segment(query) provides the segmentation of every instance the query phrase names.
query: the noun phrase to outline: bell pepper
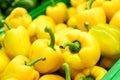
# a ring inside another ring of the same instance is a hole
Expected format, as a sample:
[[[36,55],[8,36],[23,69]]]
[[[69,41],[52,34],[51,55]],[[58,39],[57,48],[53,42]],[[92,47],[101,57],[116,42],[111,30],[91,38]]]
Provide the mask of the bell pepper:
[[[92,8],[95,7],[101,7],[104,2],[105,1],[107,0],[95,0],[91,6]]]
[[[75,15],[74,17],[70,17],[67,22],[68,27],[77,28],[77,19]]]
[[[15,8],[18,7],[22,7],[26,9],[28,10],[26,11],[29,11],[35,8],[37,4],[37,0],[15,0],[14,2],[13,0],[11,7]]]
[[[107,73],[107,70],[99,66],[92,66],[92,67],[85,69],[77,74],[74,79],[75,80],[101,80],[103,76]]]
[[[54,6],[47,6],[46,11],[46,15],[47,15],[53,18],[56,23],[58,24],[59,23],[63,23],[67,21],[67,5],[64,3],[63,2],[55,3],[54,0],[51,0],[51,1],[53,5]]]
[[[75,7],[72,6],[67,8],[68,19],[77,15],[77,11]]]
[[[61,66],[62,68],[65,71],[65,75],[64,74],[65,78],[63,76],[54,73],[53,74],[44,74],[43,76],[41,76],[39,80],[45,80],[46,79],[46,80],[71,80],[71,77],[70,77],[70,70],[69,70],[69,65],[67,63],[63,63],[62,66]],[[65,79],[66,78],[66,79]]]
[[[6,54],[3,49],[0,49],[0,74],[2,74],[2,73],[5,69],[7,65],[10,61],[10,59]]]
[[[107,21],[108,22],[109,22],[114,14],[120,9],[120,5],[118,4],[120,4],[120,0],[105,0],[102,5],[103,10],[104,9],[107,19],[106,17]]]
[[[119,34],[120,36],[119,32],[120,34],[120,29],[116,27],[112,26],[111,26],[108,24],[98,24],[96,25],[91,27],[89,31],[89,33],[95,37],[98,42],[100,46],[101,51],[101,55],[107,57],[114,59],[118,59],[120,56],[120,44],[119,46],[120,42],[119,40],[120,40]]]
[[[66,28],[61,30],[55,33],[55,41],[56,45],[60,46],[63,42],[69,41],[67,37],[65,35],[67,32],[75,28],[68,27]]]
[[[31,24],[29,25],[28,30],[30,36],[31,42],[35,41],[33,39],[34,36],[35,40],[39,38],[48,38],[49,39],[50,38],[48,32],[47,34],[44,30],[45,27],[49,25],[54,33],[55,31],[55,27],[56,25],[54,21],[51,17],[45,15],[41,15],[39,16],[33,20]]]
[[[37,58],[37,57],[44,56],[46,57],[46,61],[42,62],[39,62],[34,65],[35,69],[41,73],[51,73],[57,71],[61,66],[64,61],[63,60],[63,56],[62,58],[61,52],[59,46],[55,45],[55,39],[52,29],[48,26],[46,27],[45,28],[45,32],[48,32],[50,36],[50,39],[38,39],[35,41],[33,43],[30,49],[29,56],[30,60],[33,60]]]
[[[15,79],[14,78],[18,80],[38,80],[40,75],[39,72],[34,69],[33,65],[39,61],[42,60],[44,61],[46,58],[45,57],[41,57],[34,60],[30,62],[29,63],[29,59],[26,57],[22,55],[17,55],[19,56],[14,57],[9,63],[2,74],[1,76],[0,74],[0,80],[6,80],[11,78]]]
[[[14,28],[18,27],[19,26],[25,26],[23,27],[28,28],[29,24],[32,22],[32,18],[28,13],[26,9],[21,7],[16,7],[18,8],[14,8],[10,14],[6,17],[5,21],[6,21]],[[4,29],[5,31],[8,30],[6,26],[4,26]]]
[[[90,34],[86,32],[83,32],[77,29],[74,29],[69,31],[65,34],[68,40],[69,41],[63,42],[60,46],[60,48],[64,49],[63,50],[62,55],[65,62],[69,64],[71,68],[79,70],[89,67],[93,66],[94,65],[98,62],[99,59],[101,54],[100,53],[100,48],[98,43],[96,39]]]
[[[11,29],[9,30],[5,33],[2,43],[3,47],[3,48],[5,51],[5,53],[10,57],[8,58],[12,58],[11,59],[18,55],[21,55],[28,56],[30,45],[31,47],[31,42],[30,41],[28,32],[26,28],[22,26],[18,26],[17,28],[11,28],[11,24],[10,26],[5,20],[1,21],[6,25],[7,25],[8,29]]]
[[[99,61],[98,65],[108,70],[114,65],[117,60],[106,57],[101,57],[100,61]]]
[[[76,7],[81,4],[87,1],[85,0],[70,0],[71,5],[74,7]]]
[[[58,23],[60,24],[56,24],[55,29],[55,33],[57,33],[57,32],[67,28],[68,26],[64,23]]]
[[[120,10],[118,10],[112,17],[109,22],[109,24],[115,26],[120,27],[120,22],[119,24],[120,20]]]
[[[45,74],[38,79],[40,80],[65,80],[64,77],[61,76],[57,74]]]
[[[82,30],[83,31],[87,31],[84,25],[85,22],[88,22],[90,26],[91,26],[101,23],[106,23],[106,16],[104,11],[103,8],[99,7],[91,8],[91,6],[94,1],[95,0],[91,0],[87,2],[86,5],[86,9],[78,12],[77,19],[77,23],[78,29]],[[92,19],[92,20],[91,21],[91,19]]]

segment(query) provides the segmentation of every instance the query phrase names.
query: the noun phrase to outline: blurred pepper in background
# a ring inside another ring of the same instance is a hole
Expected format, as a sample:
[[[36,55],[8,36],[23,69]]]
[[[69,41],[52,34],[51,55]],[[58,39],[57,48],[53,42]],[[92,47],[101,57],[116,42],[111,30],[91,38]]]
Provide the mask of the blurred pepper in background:
[[[33,9],[42,4],[46,1],[48,0],[0,0],[0,2],[1,6],[0,4],[0,9],[1,11],[3,15],[4,13],[4,16],[10,15],[8,14],[16,7],[23,7],[27,9],[29,11],[33,10]]]

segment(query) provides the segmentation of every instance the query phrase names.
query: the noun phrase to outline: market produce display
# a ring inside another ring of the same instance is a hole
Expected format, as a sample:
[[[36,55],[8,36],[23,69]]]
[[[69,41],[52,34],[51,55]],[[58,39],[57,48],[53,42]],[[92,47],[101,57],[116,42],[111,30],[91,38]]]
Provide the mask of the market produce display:
[[[113,0],[109,1],[103,0],[69,0],[69,5],[63,0],[59,0],[57,1],[51,0],[45,4],[42,5],[46,8],[39,7],[30,12],[33,7],[36,8],[34,3],[38,0],[33,0],[34,2],[28,0],[15,0],[12,5],[14,5],[14,9],[6,16],[0,16],[0,23],[1,27],[0,36],[0,80],[106,80],[108,75],[109,80],[114,80],[120,78],[116,76],[118,76],[120,72],[115,71],[120,69],[113,64],[118,64],[120,56],[120,27],[119,23],[120,19],[119,17],[120,13],[120,5],[119,7],[120,1],[118,0]],[[26,6],[27,1],[29,1],[29,9],[27,5]],[[39,11],[43,13],[38,15]],[[19,5],[25,5],[21,7]],[[114,10],[110,10],[111,7]],[[111,71],[111,77],[109,75]],[[118,68],[115,70],[113,69]],[[50,3],[50,5],[47,4]]]

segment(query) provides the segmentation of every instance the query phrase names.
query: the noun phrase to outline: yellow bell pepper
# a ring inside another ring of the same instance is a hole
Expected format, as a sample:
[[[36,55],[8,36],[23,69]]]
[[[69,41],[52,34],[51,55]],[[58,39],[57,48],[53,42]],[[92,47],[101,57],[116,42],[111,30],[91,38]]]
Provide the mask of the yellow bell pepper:
[[[13,59],[12,58],[18,55],[21,55],[28,56],[29,49],[31,46],[31,42],[30,41],[28,32],[26,28],[22,26],[18,26],[17,28],[9,28],[11,27],[7,22],[3,20],[3,23],[7,25],[7,27],[11,30],[8,30],[5,34],[2,42],[3,46],[3,48],[5,51],[5,52],[9,57],[9,58]]]
[[[106,23],[106,16],[104,11],[103,8],[99,7],[91,8],[91,6],[94,1],[95,0],[91,0],[87,2],[86,5],[86,10],[80,11],[78,12],[77,19],[77,23],[78,29],[82,30],[83,31],[87,31],[87,29],[85,27],[84,23],[87,22],[88,22],[90,26],[97,25],[95,24],[102,23]]]
[[[70,0],[71,5],[74,7],[76,7],[81,4],[87,1],[88,0]]]
[[[35,41],[33,39],[34,36],[35,40],[39,38],[48,38],[49,40],[49,34],[44,31],[44,29],[46,26],[50,26],[53,32],[55,32],[55,27],[56,25],[54,21],[51,17],[45,15],[41,15],[39,16],[33,20],[31,24],[29,25],[28,30],[30,36],[31,42]]]
[[[56,44],[55,46],[55,38],[53,33],[50,27],[47,26],[45,29],[45,31],[49,33],[50,35],[50,40],[48,39],[39,39],[33,42],[33,43],[30,49],[29,56],[30,60],[33,60],[37,58],[37,57],[44,56],[46,57],[46,61],[42,62],[39,62],[34,65],[35,69],[41,73],[51,73],[57,71],[61,66],[63,62],[63,60],[60,49]]]
[[[39,80],[65,80],[65,78],[57,74],[43,74],[45,75],[41,76]]]
[[[70,77],[70,70],[69,70],[69,65],[67,63],[63,63],[61,67],[65,71],[65,75],[64,74],[65,78],[59,74],[45,74],[43,76],[41,76],[39,80],[71,80],[71,77]],[[65,79],[66,78],[66,79]]]
[[[95,7],[99,7],[103,5],[101,4],[103,4],[105,0],[95,0],[91,6],[92,8]]]
[[[102,7],[104,10],[107,18],[107,22],[109,22],[114,14],[120,9],[120,5],[118,4],[120,4],[120,0],[106,0],[108,1],[105,0],[102,5]]]
[[[67,22],[68,27],[77,28],[77,19],[75,15],[74,17],[70,17]]]
[[[47,15],[53,18],[54,20],[57,24],[59,23],[63,23],[67,21],[67,7],[65,3],[61,2],[57,3],[56,4],[54,3],[53,2],[53,6],[48,6],[46,9],[46,15]],[[55,2],[53,0],[51,1]]]
[[[64,23],[58,23],[60,24],[56,24],[55,29],[55,33],[57,33],[57,32],[67,28],[68,26]]]
[[[72,7],[68,7],[67,9],[68,19],[77,15],[77,9],[76,8],[71,6]]]
[[[10,61],[10,59],[6,54],[3,49],[0,49],[0,74],[3,72],[7,65]]]
[[[5,80],[9,79],[7,80],[14,78],[12,79],[23,80],[38,80],[40,75],[39,72],[34,69],[33,64],[34,64],[39,61],[41,60],[45,60],[45,57],[41,57],[32,61],[33,62],[29,62],[29,59],[26,57],[22,55],[17,55],[19,56],[14,57],[9,63],[2,74],[0,76],[0,80]]]
[[[28,28],[29,24],[32,22],[32,18],[28,13],[26,9],[21,7],[16,7],[18,8],[13,9],[11,13],[7,16],[5,20],[14,28],[18,27],[19,26],[25,26],[23,27]],[[8,30],[6,26],[4,26],[5,31]]]
[[[120,20],[120,10],[118,10],[118,12],[117,10],[115,14],[114,14],[109,22],[109,24],[117,27],[120,27],[120,22],[119,24]]]
[[[89,68],[82,70],[84,71],[79,72],[73,80],[101,80],[103,76],[107,73],[107,70],[99,66],[94,66]]]
[[[74,30],[67,31],[67,33],[65,34],[68,40],[69,41],[64,42],[59,46],[63,49],[65,50],[62,51],[62,55],[63,57],[65,62],[69,64],[71,68],[79,70],[83,69],[87,67],[90,67],[94,65],[98,62],[99,59],[101,54],[100,53],[100,49],[99,45],[97,41],[93,36],[86,32],[83,32],[77,29],[72,29]]]
[[[60,46],[61,44],[62,43],[69,40],[67,38],[65,35],[65,34],[68,33],[66,32],[71,30],[75,28],[68,27],[55,33],[55,41],[56,45]]]

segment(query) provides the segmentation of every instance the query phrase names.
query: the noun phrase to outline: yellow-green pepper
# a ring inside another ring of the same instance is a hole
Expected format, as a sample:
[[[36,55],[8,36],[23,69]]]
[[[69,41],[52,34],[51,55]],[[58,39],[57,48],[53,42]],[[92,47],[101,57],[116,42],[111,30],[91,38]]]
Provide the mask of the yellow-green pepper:
[[[41,60],[45,60],[45,57],[41,57],[37,59],[33,60],[35,61],[29,62],[29,59],[26,57],[22,55],[17,55],[19,56],[14,57],[9,63],[2,74],[0,76],[0,80],[5,80],[9,79],[7,80],[14,78],[12,79],[23,80],[38,80],[40,75],[39,72],[34,69],[33,64],[34,64],[39,61]]]
[[[92,67],[85,69],[77,74],[73,80],[101,80],[103,76],[107,73],[107,70],[99,66],[92,66]]]
[[[39,62],[34,65],[35,69],[41,73],[51,73],[57,71],[61,66],[63,62],[63,60],[59,46],[56,46],[55,43],[55,38],[53,33],[50,27],[48,25],[45,29],[45,31],[49,33],[50,35],[50,40],[48,39],[39,39],[33,42],[33,43],[30,49],[29,56],[30,60],[33,60],[37,58],[37,57],[44,56],[46,57],[46,61],[42,62]]]
[[[100,48],[98,43],[96,39],[90,34],[86,32],[81,31],[77,29],[72,29],[74,30],[67,31],[65,35],[67,37],[68,41],[64,42],[59,46],[63,49],[65,50],[62,51],[62,55],[63,57],[65,62],[69,64],[71,68],[79,70],[89,67],[93,66],[94,65],[98,62],[99,59],[101,54],[100,53]]]
[[[120,38],[120,35],[119,37],[120,33],[120,29],[119,28],[114,26],[110,26],[109,24],[98,24],[94,26],[93,26],[89,29],[89,33],[95,37],[98,42],[100,46],[101,51],[101,55],[107,57],[115,59],[118,59],[120,56],[120,40],[119,42]]]

